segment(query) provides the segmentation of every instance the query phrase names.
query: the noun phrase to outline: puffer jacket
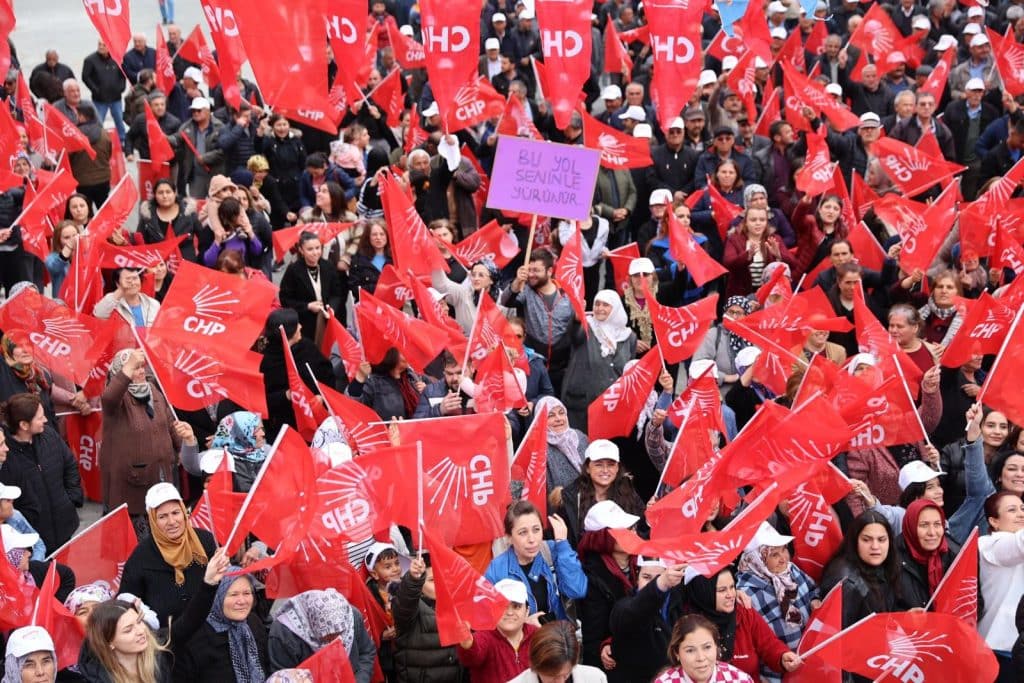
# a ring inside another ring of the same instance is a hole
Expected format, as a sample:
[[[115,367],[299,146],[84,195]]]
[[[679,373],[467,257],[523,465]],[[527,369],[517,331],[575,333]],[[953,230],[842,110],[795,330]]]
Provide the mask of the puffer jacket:
[[[138,230],[147,245],[165,240],[168,225],[172,228],[174,235],[188,237],[181,243],[180,248],[183,259],[192,262],[197,262],[196,241],[200,226],[198,218],[196,201],[189,197],[179,197],[178,201],[179,211],[178,216],[168,224],[162,221],[157,215],[155,200],[141,202],[139,212],[140,216]]]
[[[931,597],[928,584],[927,567],[922,565],[912,558],[907,548],[903,535],[899,534],[896,539],[896,547],[899,553],[901,569],[899,594],[896,603],[896,610],[905,611],[915,608],[924,608],[928,603]],[[949,548],[942,558],[943,570],[945,574],[962,547],[952,538],[947,533],[946,538]]]
[[[402,579],[395,599],[392,606],[397,636],[395,643],[395,661],[396,680],[402,683],[457,683],[465,679],[465,673],[457,656],[456,647],[441,647],[439,637],[434,602],[422,596],[422,589],[425,582],[425,574],[417,580],[407,573]]]
[[[270,172],[279,182],[281,195],[290,212],[298,212],[300,207],[299,190],[299,179],[304,170],[307,153],[300,136],[293,133],[283,139],[273,135],[267,135],[257,140],[257,145],[262,154],[267,158],[270,168]]]

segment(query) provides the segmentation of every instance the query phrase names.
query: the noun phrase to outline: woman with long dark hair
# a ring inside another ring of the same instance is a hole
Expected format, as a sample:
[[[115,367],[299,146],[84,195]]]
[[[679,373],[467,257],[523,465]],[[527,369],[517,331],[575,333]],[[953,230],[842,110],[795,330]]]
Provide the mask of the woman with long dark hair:
[[[391,253],[389,233],[385,222],[381,219],[371,219],[366,224],[359,238],[356,251],[351,257],[351,263],[349,267],[349,278],[350,288],[357,301],[360,290],[366,290],[372,294],[375,290],[381,272],[385,265],[393,263]]]
[[[873,510],[868,510],[859,515],[846,532],[842,551],[826,568],[819,587],[822,595],[826,595],[839,581],[843,581],[843,628],[847,627],[874,612],[890,612],[896,610],[900,592],[900,564],[892,527],[883,515]]]
[[[299,221],[305,223],[320,222],[340,222],[347,219],[347,204],[344,191],[340,185],[333,181],[327,181],[316,190],[315,205],[303,212]]]
[[[563,489],[561,496],[563,516],[568,528],[570,544],[576,547],[585,529],[585,521],[593,506],[604,501],[614,502],[628,514],[642,516],[645,508],[644,502],[634,488],[631,475],[620,465],[619,449],[612,441],[598,438],[587,446],[583,464],[578,478]]]
[[[813,197],[805,195],[798,204],[793,215],[793,224],[796,230],[797,240],[797,269],[801,272],[809,272],[829,255],[830,246],[836,241],[847,239],[850,226],[846,225],[843,219],[843,200],[836,194],[825,194],[819,199],[816,208],[812,214]]]
[[[299,258],[290,264],[281,279],[279,295],[282,306],[295,310],[302,328],[302,334],[305,339],[315,340],[321,335],[326,318],[333,314],[344,324],[346,315],[345,304],[347,293],[347,276],[323,258],[323,246],[317,234],[303,231],[296,246]]]
[[[153,186],[153,199],[141,203],[139,211],[140,217],[138,231],[147,245],[165,240],[169,231],[176,237],[185,237],[179,247],[184,260],[195,262],[197,258],[195,247],[195,238],[201,228],[198,218],[196,201],[188,196],[179,197],[173,184],[167,179],[160,179]]]
[[[383,420],[412,418],[420,399],[420,395],[427,386],[422,379],[410,368],[407,360],[397,348],[391,346],[379,364],[373,366],[364,361],[360,366],[353,381],[348,385],[347,393],[378,413]]]

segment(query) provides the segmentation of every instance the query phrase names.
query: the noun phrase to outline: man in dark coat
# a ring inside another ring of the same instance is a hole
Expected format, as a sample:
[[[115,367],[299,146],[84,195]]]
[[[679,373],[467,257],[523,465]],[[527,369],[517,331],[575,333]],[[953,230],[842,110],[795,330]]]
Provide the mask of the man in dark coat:
[[[120,67],[113,59],[105,43],[101,39],[98,43],[96,51],[85,58],[82,71],[82,81],[91,92],[93,103],[97,111],[99,124],[103,124],[109,111],[113,119],[119,139],[123,144],[126,133],[123,117],[123,103],[121,98],[126,86],[126,81]]]

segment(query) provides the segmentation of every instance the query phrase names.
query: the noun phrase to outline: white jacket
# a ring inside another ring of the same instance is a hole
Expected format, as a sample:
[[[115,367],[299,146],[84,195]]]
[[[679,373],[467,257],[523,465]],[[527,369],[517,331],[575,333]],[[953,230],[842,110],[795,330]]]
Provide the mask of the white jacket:
[[[1010,651],[1019,635],[1016,625],[1016,611],[1024,590],[1024,529],[1014,533],[997,531],[979,538],[978,544],[980,567],[979,576],[985,611],[978,624],[978,631],[993,650]]]
[[[597,668],[592,666],[582,665],[576,665],[572,670],[572,679],[573,683],[607,683],[607,678],[604,672]],[[511,680],[507,683],[540,683],[539,677],[530,670],[527,670]]]
[[[98,301],[93,310],[93,314],[96,318],[108,319],[115,311],[131,325],[136,324],[129,305],[122,299],[117,299],[114,292],[110,292]],[[142,313],[146,328],[151,327],[160,308],[160,304],[156,299],[140,293]]]

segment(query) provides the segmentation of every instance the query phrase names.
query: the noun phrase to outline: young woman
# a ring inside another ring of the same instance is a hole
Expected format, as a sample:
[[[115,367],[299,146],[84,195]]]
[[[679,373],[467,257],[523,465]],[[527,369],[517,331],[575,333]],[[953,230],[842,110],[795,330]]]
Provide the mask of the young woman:
[[[260,145],[259,151],[267,158],[270,172],[279,182],[281,196],[288,210],[287,221],[295,222],[300,207],[299,180],[304,170],[307,155],[300,134],[291,130],[288,120],[281,114],[275,113],[269,117],[268,122],[272,129],[272,135],[266,135],[256,138]]]
[[[93,316],[102,319],[107,319],[115,312],[132,325],[139,327],[149,327],[153,324],[161,304],[155,299],[141,292],[141,274],[139,270],[131,268],[118,268],[113,271],[112,278],[116,288],[97,302],[93,310]]]
[[[709,620],[701,615],[692,614],[682,617],[674,626],[668,650],[668,657],[672,666],[661,673],[652,683],[754,683],[754,678],[730,664],[719,661],[721,635],[717,627]]]
[[[723,247],[717,225],[714,219],[709,189],[704,191],[700,199],[694,207],[691,215],[694,229],[708,237],[708,249],[712,256],[717,260],[721,259]],[[710,182],[726,200],[738,207],[743,207],[743,180],[734,161],[727,159],[719,164]],[[767,226],[767,216],[765,220]]]
[[[538,629],[537,625],[527,623],[527,588],[521,581],[505,579],[495,583],[495,589],[510,602],[494,630],[473,632],[469,638],[461,643],[458,652],[459,661],[470,672],[472,683],[505,683],[526,670],[528,663],[524,655],[529,652],[531,638]]]
[[[140,215],[138,231],[147,245],[166,240],[169,229],[176,237],[185,237],[179,247],[184,260],[195,262],[197,258],[195,247],[195,238],[200,228],[195,200],[189,197],[179,197],[172,183],[166,179],[160,179],[154,184],[154,199],[140,203]]]
[[[634,488],[630,474],[621,467],[619,449],[612,441],[598,438],[587,446],[583,465],[579,477],[563,489],[561,497],[563,517],[568,528],[568,538],[572,546],[576,547],[586,527],[585,523],[592,508],[601,501],[615,503],[628,514],[641,516],[645,508],[644,503]]]
[[[628,325],[628,319],[619,295],[611,290],[602,290],[594,297],[593,312],[587,315],[586,330],[578,320],[571,323],[569,333],[572,346],[569,363],[563,382],[562,400],[569,414],[569,423],[582,431],[587,432],[587,414],[589,405],[622,376],[626,363],[636,355],[636,336]]]
[[[947,474],[942,483],[946,493],[945,509],[950,518],[957,511],[964,500],[968,485],[967,481],[966,464],[970,442],[964,437],[941,448],[940,469]],[[993,465],[998,457],[1013,450],[1006,451],[1009,433],[1009,424],[1005,415],[986,406],[981,412],[980,437],[984,466]]]
[[[456,320],[467,336],[471,333],[478,307],[480,297],[485,291],[497,305],[499,295],[498,281],[499,272],[493,261],[485,258],[472,264],[467,278],[458,284],[441,270],[432,271],[432,286],[447,297],[448,304],[454,308]],[[499,310],[507,317],[512,313],[511,309],[498,305]]]
[[[323,258],[323,249],[320,239],[315,233],[302,231],[297,244],[299,258],[289,265],[281,279],[279,295],[282,306],[295,310],[298,315],[303,337],[310,340],[318,340],[322,335],[326,318],[334,314],[344,325],[345,317],[345,299],[347,295],[347,284],[344,273],[340,272]]]
[[[765,668],[777,674],[796,670],[801,664],[801,659],[776,636],[760,613],[737,602],[734,570],[729,566],[710,578],[696,576],[686,585],[686,613],[694,613],[705,617],[717,626],[720,636],[721,658],[752,677],[758,676],[761,669]]]
[[[359,290],[366,290],[372,294],[375,290],[380,274],[385,265],[392,263],[387,227],[382,219],[374,219],[367,222],[359,239],[356,253],[352,255],[349,270],[349,280],[350,288],[357,300]]]
[[[727,237],[723,261],[723,265],[730,271],[726,292],[728,296],[737,295],[745,296],[751,294],[763,284],[763,273],[766,265],[780,260],[791,268],[795,268],[795,261],[786,246],[778,236],[769,231],[768,214],[767,209],[751,208],[746,210],[742,224],[737,231]]]
[[[66,202],[65,209],[64,220],[70,220],[77,227],[80,233],[87,232],[87,228],[88,222],[93,218],[93,213],[91,201],[84,195],[77,193],[70,196]]]
[[[327,181],[316,190],[315,205],[304,211],[300,218],[301,222],[307,223],[316,222],[340,222],[352,218],[347,213],[347,204],[344,191],[340,185],[332,181]]]
[[[978,577],[985,608],[978,621],[978,631],[997,655],[1001,670],[1008,668],[1010,651],[1017,638],[1016,614],[1019,602],[1024,594],[1024,503],[1018,494],[1002,491],[991,496],[985,503],[985,511],[991,533],[979,537],[978,548],[980,565]]]
[[[945,515],[940,505],[931,500],[919,499],[909,505],[902,522],[902,533],[897,539],[896,545],[901,559],[901,570],[900,587],[897,607],[900,611],[925,607],[960,549],[960,545],[947,536]]]
[[[539,511],[530,501],[521,500],[511,505],[505,516],[504,526],[510,545],[506,551],[493,559],[486,571],[486,578],[493,583],[508,578],[518,580],[528,587],[527,601],[530,616],[543,612],[539,619],[543,623],[556,619],[566,619],[566,613],[562,602],[563,598],[579,600],[586,596],[588,582],[577,556],[567,540],[567,530],[564,522],[557,514],[549,517],[554,538],[551,542],[543,540],[543,528]]]
[[[838,195],[826,194],[819,200],[816,211],[812,214],[813,197],[805,195],[797,205],[792,219],[797,232],[797,269],[801,272],[809,272],[828,256],[832,244],[838,240],[845,240],[848,236],[850,226],[845,225],[842,214],[843,210],[842,200]]]
[[[654,238],[647,244],[644,254],[655,266],[655,273],[659,281],[669,282],[675,279],[686,268],[672,258],[670,251],[670,239],[668,233],[669,222],[666,214],[658,223],[658,230]],[[692,232],[691,223],[691,211],[684,203],[672,209],[675,218],[684,229],[691,233],[692,237],[701,248],[707,250],[708,239],[704,234]],[[687,273],[685,279],[685,287],[683,291],[680,304],[685,305],[692,303],[703,296],[705,290],[703,286],[698,286]]]
[[[579,664],[580,646],[575,631],[575,626],[566,621],[555,621],[540,628],[532,637],[529,651],[530,668],[507,683],[604,683],[606,677],[598,668]]]
[[[558,488],[563,488],[573,482],[580,474],[589,441],[584,433],[570,426],[565,405],[553,396],[545,396],[536,402],[535,413],[545,407],[548,412],[547,435],[547,488],[549,493]]]
[[[155,632],[145,622],[138,601],[134,605],[114,599],[97,605],[88,618],[85,641],[78,661],[78,672],[90,683],[172,683],[176,660],[183,655],[191,638],[201,627],[210,610],[217,588],[230,563],[221,549],[213,554],[203,570],[195,594],[187,600],[187,609],[168,627]]]
[[[876,511],[868,510],[857,517],[847,531],[842,552],[826,568],[819,588],[821,595],[826,595],[839,581],[843,580],[843,627],[847,627],[873,612],[890,612],[896,610],[900,581],[900,566],[892,529],[885,517]]]
[[[412,418],[420,399],[420,395],[427,385],[411,370],[406,359],[397,348],[393,347],[388,350],[380,363],[374,366],[365,361],[360,366],[353,381],[347,387],[347,394],[370,407],[384,420]]]
[[[908,354],[918,367],[924,372],[937,365],[940,351],[938,346],[920,337],[923,326],[923,321],[920,311],[907,304],[896,304],[890,308],[888,316],[888,330],[890,336],[904,352]]]
[[[50,276],[53,291],[55,298],[59,296],[64,280],[69,270],[72,259],[77,249],[79,234],[78,228],[73,222],[66,220],[59,223],[54,232],[52,242],[52,250],[45,260],[45,265]]]
[[[162,303],[167,294],[174,279],[174,275],[170,273],[166,261],[161,260],[147,269],[147,273],[152,277],[153,281],[154,298],[158,301]]]
[[[929,294],[910,294],[902,287],[893,287],[890,291],[894,303],[910,302],[919,307],[918,311],[921,322],[919,333],[925,342],[946,347],[959,329],[962,322],[962,317],[956,304],[956,299],[964,294],[958,273],[947,269],[934,276]]]

